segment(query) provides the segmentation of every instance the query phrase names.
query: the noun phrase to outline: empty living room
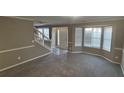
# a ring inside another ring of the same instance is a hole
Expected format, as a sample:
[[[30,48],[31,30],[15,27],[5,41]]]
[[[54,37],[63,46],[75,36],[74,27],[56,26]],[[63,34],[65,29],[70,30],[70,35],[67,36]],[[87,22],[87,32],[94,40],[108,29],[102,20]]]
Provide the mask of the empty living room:
[[[124,91],[124,27],[124,0],[29,0],[1,0],[0,3],[0,67],[0,93],[123,93]]]
[[[1,16],[0,19],[0,76],[3,77],[123,77],[124,71],[124,16]]]

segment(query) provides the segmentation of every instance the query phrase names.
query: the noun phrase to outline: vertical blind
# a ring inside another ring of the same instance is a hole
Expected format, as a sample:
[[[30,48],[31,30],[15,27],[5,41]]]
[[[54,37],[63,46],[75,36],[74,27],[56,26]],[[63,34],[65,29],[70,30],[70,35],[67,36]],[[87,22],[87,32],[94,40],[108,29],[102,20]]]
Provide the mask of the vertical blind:
[[[75,46],[77,47],[82,46],[82,28],[75,28]]]

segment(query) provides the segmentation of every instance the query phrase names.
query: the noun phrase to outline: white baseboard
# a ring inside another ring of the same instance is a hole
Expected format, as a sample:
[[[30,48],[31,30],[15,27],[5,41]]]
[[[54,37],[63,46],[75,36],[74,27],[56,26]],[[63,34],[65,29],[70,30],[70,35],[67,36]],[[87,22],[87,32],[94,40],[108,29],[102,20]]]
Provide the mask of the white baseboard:
[[[122,70],[123,76],[124,74],[124,67],[121,65],[123,64],[120,65]]]
[[[26,60],[22,62],[9,66],[2,69],[0,69],[0,72],[7,70],[20,65],[31,61],[36,59],[39,58],[46,56],[52,53],[50,51],[49,53],[43,54],[43,55],[32,58],[33,59]]]
[[[98,56],[103,58],[107,60],[112,63],[116,64],[120,64],[120,63],[113,61],[101,55],[92,53],[81,51],[75,51],[70,53],[85,53],[86,54]]]

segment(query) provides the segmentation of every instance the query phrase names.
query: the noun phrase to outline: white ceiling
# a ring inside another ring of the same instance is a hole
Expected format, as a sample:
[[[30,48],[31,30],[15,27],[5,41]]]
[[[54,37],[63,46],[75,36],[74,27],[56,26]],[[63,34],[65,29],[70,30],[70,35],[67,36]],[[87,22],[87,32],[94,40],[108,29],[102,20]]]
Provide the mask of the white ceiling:
[[[32,20],[36,22],[41,22],[43,24],[65,24],[80,23],[90,22],[99,21],[104,21],[119,20],[124,20],[124,16],[16,16],[16,18],[20,18],[30,20]]]

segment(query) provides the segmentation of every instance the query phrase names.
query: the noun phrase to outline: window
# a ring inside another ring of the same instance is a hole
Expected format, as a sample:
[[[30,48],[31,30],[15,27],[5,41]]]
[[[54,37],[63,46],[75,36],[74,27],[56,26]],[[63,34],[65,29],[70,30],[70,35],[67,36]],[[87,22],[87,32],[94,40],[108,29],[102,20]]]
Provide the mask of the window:
[[[87,47],[91,47],[91,40],[92,28],[85,28],[84,31],[84,46]]]
[[[44,28],[44,32],[45,38],[43,39],[47,40],[49,37],[49,28]]]
[[[103,50],[105,50],[109,52],[111,51],[111,45],[112,33],[112,27],[104,27],[104,31],[103,42]]]
[[[75,28],[75,46],[78,47],[82,46],[82,28]]]
[[[39,33],[40,36],[39,36],[42,40],[43,38],[43,34],[42,36],[43,32],[43,28],[38,28],[38,29],[42,34]]]
[[[44,34],[45,38],[44,36],[44,40],[48,40],[46,39],[49,38],[49,28],[38,28],[39,31],[43,34]],[[43,38],[42,35],[41,38]]]
[[[99,29],[98,27],[96,28],[85,28],[84,31],[84,46],[87,47],[100,48],[101,42],[101,34],[102,30],[99,26]]]

